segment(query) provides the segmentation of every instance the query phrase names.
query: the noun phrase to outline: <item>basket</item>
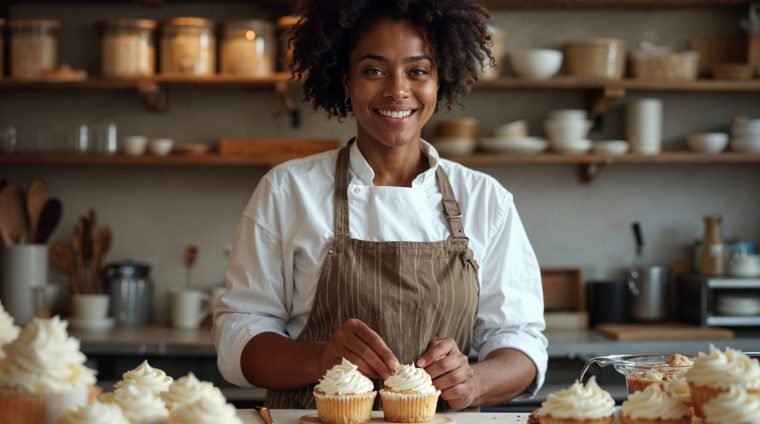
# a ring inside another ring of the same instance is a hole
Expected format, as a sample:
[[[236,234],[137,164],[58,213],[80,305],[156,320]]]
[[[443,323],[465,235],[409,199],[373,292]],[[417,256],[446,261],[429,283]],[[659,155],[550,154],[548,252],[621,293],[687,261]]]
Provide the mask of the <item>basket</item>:
[[[608,38],[601,38],[570,42],[564,45],[568,72],[571,76],[591,78],[622,79],[625,69],[625,44],[623,40]]]
[[[693,80],[697,79],[699,70],[699,53],[695,51],[687,51],[678,53],[664,53],[632,52],[630,56],[631,76],[636,79],[663,80]]]

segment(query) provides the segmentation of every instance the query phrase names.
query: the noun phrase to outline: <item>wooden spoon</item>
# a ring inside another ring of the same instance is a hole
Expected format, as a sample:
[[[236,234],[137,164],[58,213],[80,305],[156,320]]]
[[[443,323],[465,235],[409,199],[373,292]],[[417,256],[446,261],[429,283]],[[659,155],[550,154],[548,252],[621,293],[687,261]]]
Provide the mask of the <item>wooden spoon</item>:
[[[57,227],[60,221],[62,214],[62,205],[60,200],[56,198],[49,198],[45,204],[40,214],[37,232],[34,238],[34,242],[43,244],[46,243],[51,235]]]
[[[92,257],[90,262],[91,276],[91,286],[95,293],[100,293],[100,284],[99,277],[100,263],[102,259],[102,238],[100,229],[96,227],[92,227],[91,236],[90,235],[91,241]]]
[[[85,263],[82,251],[83,227],[81,223],[77,223],[74,227],[73,233],[72,244],[74,255],[75,272],[77,283],[82,293],[87,293],[88,291],[84,284],[85,284],[84,271],[84,265]]]
[[[26,235],[26,227],[25,212],[23,198],[24,195],[21,189],[13,185],[9,185],[0,192],[0,228],[3,240],[6,246],[10,246],[23,243]]]
[[[67,277],[71,288],[72,294],[79,294],[79,289],[76,278],[75,273],[73,259],[71,252],[67,247],[63,241],[57,241],[52,243],[50,248],[51,260],[55,267],[64,273]]]
[[[27,194],[26,203],[27,212],[29,217],[29,231],[31,244],[37,242],[36,237],[38,230],[38,226],[43,209],[48,199],[48,189],[44,182],[40,181],[33,181]]]

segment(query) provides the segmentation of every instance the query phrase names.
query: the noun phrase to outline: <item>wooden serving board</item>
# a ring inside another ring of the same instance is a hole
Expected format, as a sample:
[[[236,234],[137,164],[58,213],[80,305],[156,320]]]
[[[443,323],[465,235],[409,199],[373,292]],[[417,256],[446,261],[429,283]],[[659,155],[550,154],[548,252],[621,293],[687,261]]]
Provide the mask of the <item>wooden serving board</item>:
[[[322,424],[317,415],[318,414],[308,414],[300,417],[299,424]],[[454,424],[455,422],[452,418],[438,414],[436,414],[430,424]],[[382,412],[378,411],[373,411],[371,420],[370,421],[371,424],[394,424],[384,420],[382,416]]]
[[[596,327],[597,332],[601,335],[615,340],[622,341],[661,340],[722,340],[734,338],[734,332],[728,329],[711,327],[704,327],[673,324],[604,324]]]

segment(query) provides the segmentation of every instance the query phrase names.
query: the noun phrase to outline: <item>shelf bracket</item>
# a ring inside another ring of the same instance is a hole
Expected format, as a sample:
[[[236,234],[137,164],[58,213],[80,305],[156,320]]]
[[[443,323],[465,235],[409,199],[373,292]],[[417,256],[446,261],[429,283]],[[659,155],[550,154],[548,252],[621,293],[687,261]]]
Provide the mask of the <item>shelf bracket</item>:
[[[594,181],[601,171],[607,164],[606,162],[592,162],[579,165],[579,178],[582,184],[589,184]]]
[[[616,100],[624,97],[626,93],[624,88],[616,87],[606,87],[600,90],[595,90],[590,92],[588,98],[588,116],[594,123],[593,128],[594,130],[599,129],[603,126],[603,117]]]
[[[167,95],[165,89],[160,86],[158,82],[154,81],[140,81],[137,85],[137,90],[147,106],[154,111],[164,111],[167,107]]]

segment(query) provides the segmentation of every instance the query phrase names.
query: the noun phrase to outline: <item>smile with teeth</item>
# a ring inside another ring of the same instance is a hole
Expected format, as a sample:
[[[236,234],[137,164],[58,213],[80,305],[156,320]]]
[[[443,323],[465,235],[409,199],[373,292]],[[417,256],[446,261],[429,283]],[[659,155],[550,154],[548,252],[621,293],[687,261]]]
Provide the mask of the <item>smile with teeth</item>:
[[[407,118],[414,113],[414,110],[393,111],[387,110],[379,110],[378,108],[377,112],[381,115],[388,118],[399,119]]]

